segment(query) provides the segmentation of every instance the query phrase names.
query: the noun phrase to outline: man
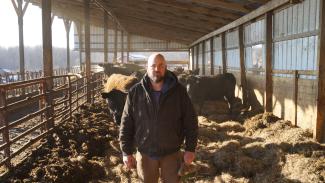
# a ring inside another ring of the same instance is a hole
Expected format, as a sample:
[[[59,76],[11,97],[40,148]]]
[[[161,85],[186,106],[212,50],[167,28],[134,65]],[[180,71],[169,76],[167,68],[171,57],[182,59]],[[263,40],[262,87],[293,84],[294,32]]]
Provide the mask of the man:
[[[123,154],[123,162],[129,168],[134,168],[136,163],[139,177],[146,183],[158,182],[159,174],[162,181],[169,183],[179,182],[178,171],[183,160],[186,165],[191,164],[195,157],[195,150],[197,142],[198,128],[197,117],[192,104],[186,92],[186,89],[178,82],[177,78],[172,72],[168,71],[165,59],[161,54],[152,54],[148,60],[147,73],[140,82],[130,89],[127,98],[122,116],[120,130],[120,143]],[[185,138],[185,152],[182,156],[180,150],[182,144]],[[137,149],[136,161],[134,155],[136,147]]]

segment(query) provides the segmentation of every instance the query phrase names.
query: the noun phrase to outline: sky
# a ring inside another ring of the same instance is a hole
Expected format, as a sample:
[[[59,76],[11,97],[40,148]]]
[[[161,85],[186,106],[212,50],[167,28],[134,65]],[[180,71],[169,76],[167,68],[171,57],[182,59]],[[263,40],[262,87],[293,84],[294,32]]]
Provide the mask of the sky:
[[[0,32],[0,47],[11,47],[18,46],[19,42],[18,25],[18,18],[16,14],[15,10],[12,4],[11,0],[0,0],[0,23],[1,27]],[[24,18],[24,42],[25,46],[37,46],[42,45],[42,21],[41,10],[39,7],[35,6],[30,3],[25,13]],[[53,47],[66,48],[66,36],[64,24],[62,19],[55,18],[52,25],[52,43]],[[73,26],[71,26],[70,35],[70,49],[73,49]]]

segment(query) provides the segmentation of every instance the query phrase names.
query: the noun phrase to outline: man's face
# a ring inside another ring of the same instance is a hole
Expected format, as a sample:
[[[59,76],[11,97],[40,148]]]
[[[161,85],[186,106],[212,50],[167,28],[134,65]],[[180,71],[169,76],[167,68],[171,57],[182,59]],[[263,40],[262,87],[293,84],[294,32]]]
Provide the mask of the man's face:
[[[148,61],[147,72],[149,77],[153,82],[158,83],[162,81],[163,81],[165,75],[166,69],[166,63],[164,57],[160,55],[157,55],[149,59]]]

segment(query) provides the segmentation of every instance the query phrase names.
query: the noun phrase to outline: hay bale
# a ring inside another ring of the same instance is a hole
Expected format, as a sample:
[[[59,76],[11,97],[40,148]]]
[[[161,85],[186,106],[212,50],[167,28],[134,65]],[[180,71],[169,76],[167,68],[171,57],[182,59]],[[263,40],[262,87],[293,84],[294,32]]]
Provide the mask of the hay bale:
[[[248,179],[243,177],[239,178],[238,177],[234,177],[231,175],[227,173],[223,173],[219,176],[217,176],[215,177],[213,182],[216,183],[247,183],[252,182]]]
[[[215,153],[213,158],[213,162],[215,166],[218,171],[227,170],[228,170],[234,167],[234,164],[239,152],[240,146],[240,145],[239,141],[234,140],[230,140],[230,141],[223,142],[219,150]]]
[[[201,137],[205,137],[209,139],[211,142],[211,140],[215,140],[217,136],[216,135],[216,131],[214,129],[208,128],[199,128],[198,131],[199,136]]]
[[[104,90],[105,92],[109,92],[114,89],[119,90],[123,92],[128,92],[128,91],[132,86],[138,82],[138,80],[136,77],[123,75],[121,74],[112,74],[107,80],[107,81],[104,86]]]
[[[264,165],[262,161],[246,156],[242,155],[240,156],[238,156],[235,162],[236,169],[238,174],[245,177],[252,177],[256,174],[260,172],[264,171]]]
[[[199,125],[202,124],[200,125],[210,126],[211,123],[209,122],[211,121],[207,120],[209,119],[203,116],[198,116],[198,121]]]
[[[238,122],[233,121],[229,121],[227,122],[221,123],[217,126],[219,127],[218,130],[219,131],[225,131],[232,132],[230,131],[237,132],[241,132],[245,131],[245,128]]]

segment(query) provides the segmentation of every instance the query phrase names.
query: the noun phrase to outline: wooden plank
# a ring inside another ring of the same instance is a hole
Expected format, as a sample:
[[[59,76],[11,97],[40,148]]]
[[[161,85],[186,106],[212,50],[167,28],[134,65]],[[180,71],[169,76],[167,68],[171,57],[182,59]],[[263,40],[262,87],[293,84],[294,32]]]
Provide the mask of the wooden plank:
[[[266,39],[265,37],[266,43],[266,48],[265,52],[266,58],[266,66],[265,73],[266,71],[265,78],[265,90],[266,94],[265,105],[265,111],[267,112],[271,112],[273,111],[272,106],[273,87],[272,74],[272,59],[273,55],[272,40],[272,32],[273,28],[272,19],[272,12],[268,12],[266,15],[266,30]]]
[[[84,31],[85,29],[85,61],[86,65],[85,67],[87,82],[87,102],[91,103],[91,92],[90,94],[91,88],[90,84],[91,80],[91,64],[90,41],[90,29],[89,14],[90,14],[89,10],[90,4],[90,0],[84,0],[84,7],[85,23],[84,27],[85,25]]]
[[[104,31],[104,62],[107,63],[108,63],[108,15],[105,11],[104,14],[104,29],[103,27]]]
[[[290,0],[273,0],[271,1],[270,1],[264,5],[255,10],[248,14],[228,24],[223,27],[212,32],[200,38],[193,42],[190,46],[194,45],[200,42],[209,38],[220,34],[228,30],[232,29],[249,21],[255,18],[262,16],[266,13],[270,11],[286,4],[290,2]]]
[[[320,16],[319,21],[320,33],[318,37],[318,49],[317,53],[318,69],[319,69],[318,76],[318,87],[317,106],[317,119],[316,124],[313,135],[316,140],[320,142],[325,142],[324,133],[325,108],[325,55],[325,5],[324,1],[320,1]]]
[[[247,106],[248,97],[247,92],[247,83],[246,76],[245,59],[245,51],[244,40],[244,36],[243,25],[240,25],[238,31],[239,37],[238,35],[239,43],[239,50],[240,68],[240,76],[241,80],[242,94],[243,105],[246,106]]]
[[[224,33],[222,33],[221,38],[221,45],[222,49],[221,47],[222,55],[222,59],[223,73],[226,73],[227,71],[227,64],[226,49],[226,44],[225,40],[226,34]]]

